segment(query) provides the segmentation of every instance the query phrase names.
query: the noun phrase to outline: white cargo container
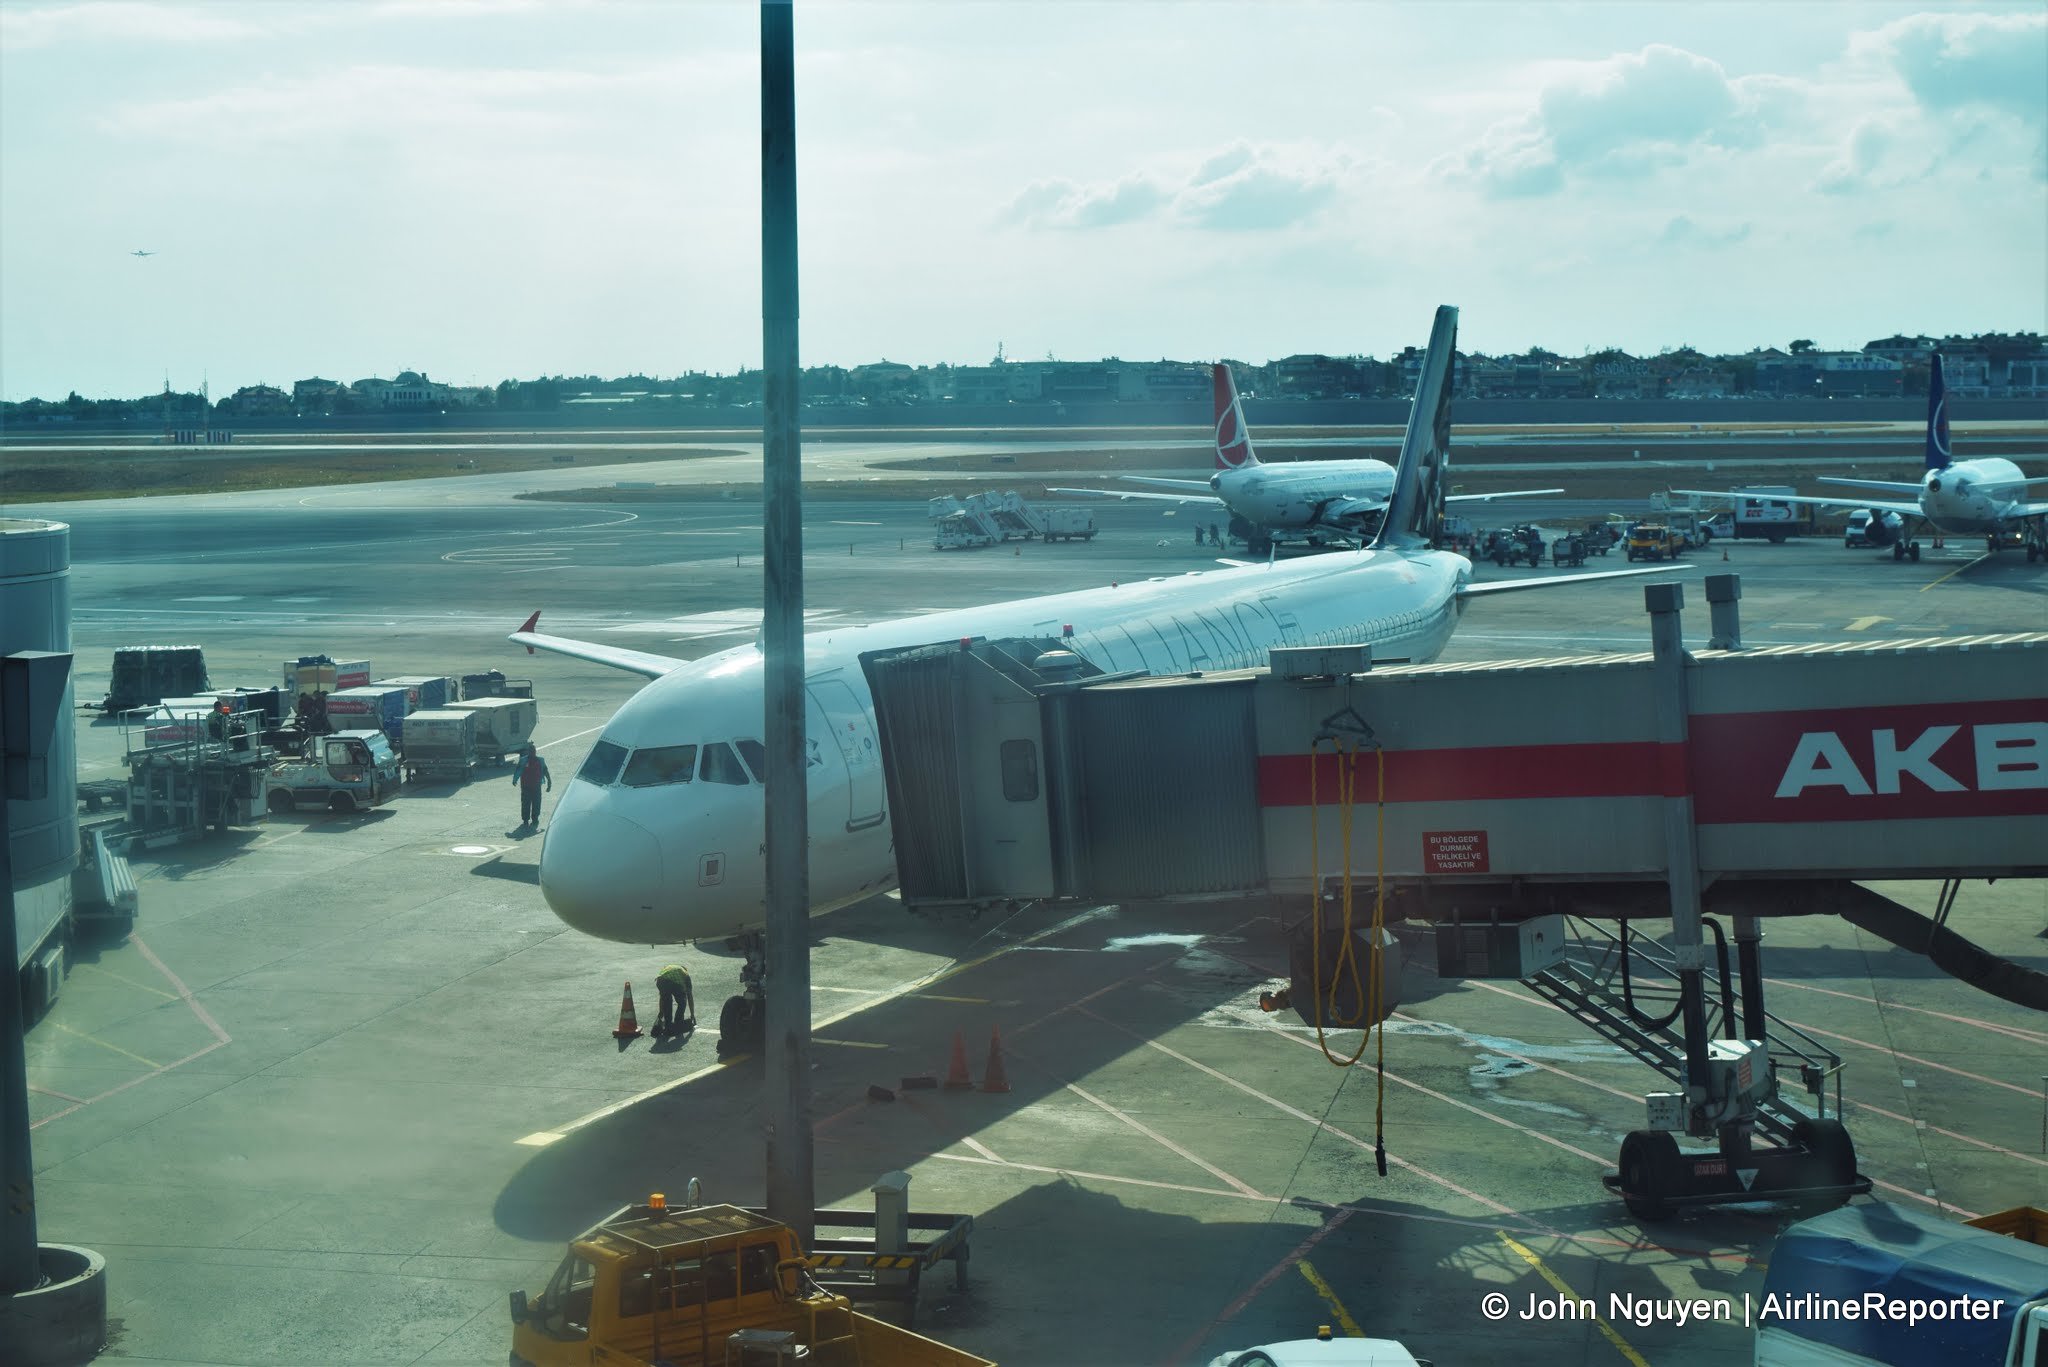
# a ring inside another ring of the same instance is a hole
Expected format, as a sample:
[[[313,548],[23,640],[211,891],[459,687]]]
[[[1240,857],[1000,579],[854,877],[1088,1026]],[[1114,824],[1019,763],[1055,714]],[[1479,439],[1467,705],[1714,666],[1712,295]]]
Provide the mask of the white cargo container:
[[[471,773],[477,760],[479,719],[475,711],[453,707],[415,712],[405,720],[404,761],[409,779],[427,778],[465,780]]]
[[[478,759],[499,762],[517,753],[532,737],[537,727],[537,702],[529,698],[481,698],[451,704],[449,710],[472,711],[477,717],[476,755]]]
[[[312,694],[331,693],[347,689],[367,686],[372,683],[372,669],[368,660],[336,662],[309,657],[298,661],[285,661],[282,667],[284,684],[294,701],[302,693]]]

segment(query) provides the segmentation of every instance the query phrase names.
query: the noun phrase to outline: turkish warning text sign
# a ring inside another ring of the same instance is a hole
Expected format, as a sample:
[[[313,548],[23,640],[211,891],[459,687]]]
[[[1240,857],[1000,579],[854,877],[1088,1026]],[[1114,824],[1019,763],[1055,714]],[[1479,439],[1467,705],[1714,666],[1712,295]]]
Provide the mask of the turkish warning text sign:
[[[1482,873],[1489,871],[1487,832],[1483,830],[1423,832],[1424,872],[1436,874]]]

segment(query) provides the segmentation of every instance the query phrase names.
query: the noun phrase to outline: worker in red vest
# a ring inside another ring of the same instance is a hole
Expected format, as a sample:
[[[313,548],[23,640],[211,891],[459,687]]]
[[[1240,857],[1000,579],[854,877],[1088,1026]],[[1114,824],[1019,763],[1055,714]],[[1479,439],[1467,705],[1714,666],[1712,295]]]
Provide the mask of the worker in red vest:
[[[523,747],[515,769],[513,781],[521,791],[521,827],[536,827],[539,822],[543,784],[551,792],[552,782],[545,759],[538,755],[534,746],[530,742]]]

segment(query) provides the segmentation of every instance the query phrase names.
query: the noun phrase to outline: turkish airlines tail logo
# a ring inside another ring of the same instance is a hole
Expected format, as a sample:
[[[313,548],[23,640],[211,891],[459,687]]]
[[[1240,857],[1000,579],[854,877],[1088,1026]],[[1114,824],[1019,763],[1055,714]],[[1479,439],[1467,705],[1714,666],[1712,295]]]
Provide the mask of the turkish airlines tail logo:
[[[1924,463],[1927,470],[1941,470],[1951,463],[1951,446],[1942,358],[1938,352],[1932,355],[1929,383],[1929,403]]]
[[[1219,363],[1213,366],[1214,414],[1214,428],[1217,470],[1228,470],[1259,464],[1243,419],[1239,398],[1229,366]]]

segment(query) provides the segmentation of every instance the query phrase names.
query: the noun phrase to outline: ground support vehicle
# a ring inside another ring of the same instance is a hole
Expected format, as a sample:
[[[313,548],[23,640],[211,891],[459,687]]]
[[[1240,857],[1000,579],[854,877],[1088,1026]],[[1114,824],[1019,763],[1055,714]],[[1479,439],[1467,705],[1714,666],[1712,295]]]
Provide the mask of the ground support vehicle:
[[[272,812],[284,813],[302,805],[319,805],[338,813],[366,810],[385,803],[397,794],[401,783],[399,760],[382,731],[363,729],[337,732],[305,741],[302,753],[274,764],[269,774],[268,805]]]
[[[490,697],[456,702],[445,710],[468,711],[477,715],[476,757],[479,762],[502,763],[530,741],[537,726],[537,702],[529,697]]]
[[[1584,565],[1587,554],[1587,548],[1583,539],[1575,533],[1558,539],[1551,545],[1552,561],[1553,565],[1578,567]]]
[[[855,1311],[849,1300],[818,1285],[811,1272],[824,1257],[807,1257],[791,1229],[759,1212],[724,1204],[668,1208],[658,1195],[646,1205],[627,1206],[577,1237],[544,1290],[531,1302],[524,1291],[511,1292],[511,1367],[595,1367],[599,1364],[688,1367],[805,1362],[821,1367],[994,1367],[989,1361]]]
[[[2048,1359],[2048,1213],[2024,1207],[1957,1224],[1933,1212],[1874,1202],[1844,1207],[1792,1225],[1781,1235],[1771,1257],[1757,1318],[1755,1367],[1914,1367],[1932,1363],[1980,1364],[1984,1367],[2042,1367]],[[1838,1312],[1850,1304],[1864,1312],[1852,1317]]]
[[[1649,561],[1678,560],[1686,548],[1685,537],[1663,523],[1638,523],[1629,533],[1626,555],[1629,561],[1645,560]]]
[[[1623,532],[1610,521],[1588,522],[1580,535],[1588,553],[1604,557],[1615,545],[1625,539]]]
[[[283,684],[295,699],[300,693],[325,694],[345,689],[366,686],[372,682],[371,663],[363,660],[338,662],[326,655],[301,656],[295,661],[287,661],[282,664]]]
[[[470,777],[477,761],[478,714],[474,711],[447,708],[416,712],[407,719],[405,743],[402,752],[407,778],[464,781]]]
[[[533,698],[533,680],[521,678],[509,678],[496,669],[462,675],[455,681],[459,686],[459,700],[475,700],[500,697],[529,699]],[[457,694],[451,694],[446,703],[457,701]]]
[[[400,676],[371,682],[374,688],[404,688],[408,690],[410,707],[412,712],[443,708],[450,702],[459,700],[455,680],[449,676]]]
[[[267,793],[267,771],[274,754],[259,742],[260,713],[222,711],[216,698],[197,698],[171,701],[153,709],[137,709],[124,715],[124,753],[129,773],[126,786],[127,848],[132,852],[197,836],[206,829],[251,824],[259,819]]]
[[[373,727],[382,731],[396,745],[403,745],[405,721],[412,709],[412,691],[403,685],[372,684],[357,688],[344,689],[328,695],[325,701],[327,716],[336,729]]]
[[[1091,513],[1082,508],[1056,507],[1033,513],[1031,517],[1044,541],[1092,540],[1098,531]]]
[[[1545,557],[1545,546],[1540,529],[1533,526],[1524,525],[1500,532],[1495,535],[1491,556],[1497,565],[1512,566],[1518,563],[1526,563],[1532,568],[1541,566]]]

